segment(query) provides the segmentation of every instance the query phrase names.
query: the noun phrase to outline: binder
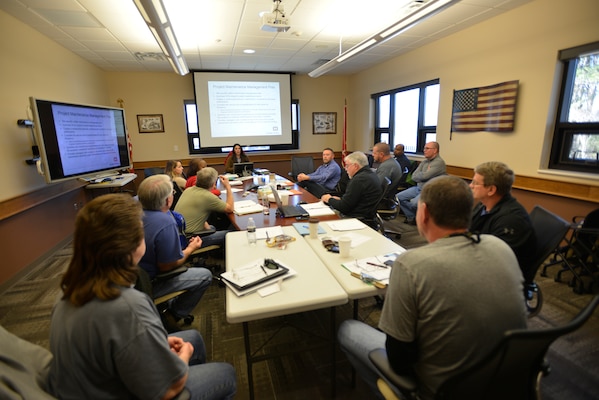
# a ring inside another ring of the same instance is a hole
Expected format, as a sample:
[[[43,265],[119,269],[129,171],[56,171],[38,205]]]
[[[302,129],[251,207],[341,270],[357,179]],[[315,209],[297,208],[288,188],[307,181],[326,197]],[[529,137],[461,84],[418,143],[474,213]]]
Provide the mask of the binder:
[[[241,267],[235,269],[231,271],[224,272],[221,274],[221,278],[238,290],[243,291],[266,282],[270,281],[287,274],[289,269],[278,262],[271,260],[270,261],[277,265],[277,269],[264,268],[265,259],[258,259],[253,262]]]

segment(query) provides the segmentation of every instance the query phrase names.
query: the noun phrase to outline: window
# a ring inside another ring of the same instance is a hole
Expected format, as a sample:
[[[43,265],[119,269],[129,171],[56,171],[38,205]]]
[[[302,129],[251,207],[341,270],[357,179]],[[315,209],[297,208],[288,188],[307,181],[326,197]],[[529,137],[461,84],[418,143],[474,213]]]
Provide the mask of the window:
[[[559,51],[559,59],[563,64],[563,71],[561,91],[550,157],[549,168],[554,169],[584,172],[599,174],[599,42]]]
[[[202,154],[200,145],[198,119],[197,106],[194,100],[184,100],[184,106],[186,125],[188,144],[190,154]],[[299,100],[293,98],[291,102],[292,136],[294,141],[299,141]],[[244,151],[266,151],[277,146],[249,146],[244,147]],[[232,147],[223,147],[220,152],[227,153],[232,150]],[[295,148],[299,148],[298,144]]]
[[[438,79],[425,82],[372,95],[375,105],[375,133],[374,142],[387,142],[392,148],[397,144],[404,144],[406,152],[417,153],[423,153],[424,143],[436,140],[436,134],[439,100],[439,93],[440,87]]]

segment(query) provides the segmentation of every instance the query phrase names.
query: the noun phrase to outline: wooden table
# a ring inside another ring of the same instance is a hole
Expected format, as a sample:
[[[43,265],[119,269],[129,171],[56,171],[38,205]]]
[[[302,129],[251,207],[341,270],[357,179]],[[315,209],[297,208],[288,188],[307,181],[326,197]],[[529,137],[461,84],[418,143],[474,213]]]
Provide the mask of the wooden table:
[[[278,215],[276,202],[270,202],[270,211],[268,215],[261,213],[238,215],[234,213],[229,214],[229,218],[231,222],[237,230],[245,230],[247,226],[247,221],[251,216],[254,220],[257,227],[284,226],[289,226],[296,222],[296,218],[283,218]],[[268,183],[269,176],[255,176],[251,179],[242,180],[243,185],[233,185],[230,187],[242,189],[242,191],[234,192],[233,195],[235,201],[252,200],[259,203],[256,187]],[[289,195],[289,205],[297,205],[301,202],[312,203],[320,201],[319,199],[295,183],[292,186],[282,186],[300,192],[300,194]],[[319,221],[334,220],[339,219],[339,215],[334,215],[320,216],[316,217]],[[289,180],[280,176],[276,176],[276,181],[280,183],[289,182]],[[219,181],[217,188],[221,190],[225,190]],[[225,192],[220,197],[226,201],[227,197]],[[250,192],[244,198],[243,193],[246,192]],[[262,182],[262,177],[266,179],[266,183]],[[248,190],[253,187],[253,190]]]

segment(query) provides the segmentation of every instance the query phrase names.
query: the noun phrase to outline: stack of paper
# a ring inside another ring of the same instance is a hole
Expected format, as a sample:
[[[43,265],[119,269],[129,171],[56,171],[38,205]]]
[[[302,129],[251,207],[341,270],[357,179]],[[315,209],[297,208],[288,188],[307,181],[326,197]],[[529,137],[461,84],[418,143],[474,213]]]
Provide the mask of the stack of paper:
[[[301,205],[311,217],[320,216],[331,215],[335,215],[334,210],[321,201],[315,203],[303,204]]]
[[[329,221],[327,222],[330,228],[336,231],[342,231],[357,230],[362,229],[367,226],[357,219],[353,218],[345,219],[334,221]]]
[[[252,200],[245,200],[239,201],[234,202],[234,213],[238,215],[242,215],[254,213],[258,213],[263,211],[263,206],[259,204]]]
[[[379,282],[387,286],[389,280],[392,264],[399,253],[391,253],[385,255],[370,257],[358,260],[346,262],[341,265],[352,273],[352,275],[360,277],[364,280],[368,281],[369,280]]]

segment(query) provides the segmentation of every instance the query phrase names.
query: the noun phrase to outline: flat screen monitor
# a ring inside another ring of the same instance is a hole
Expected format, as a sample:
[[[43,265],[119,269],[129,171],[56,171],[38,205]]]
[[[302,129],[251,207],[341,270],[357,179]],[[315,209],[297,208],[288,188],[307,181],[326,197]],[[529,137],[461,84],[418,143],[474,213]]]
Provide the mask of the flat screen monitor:
[[[249,176],[253,174],[253,162],[244,162],[242,163],[234,163],[234,173],[240,176]]]
[[[88,177],[92,178],[113,175],[121,171],[132,168],[124,110],[120,108],[42,100],[31,97],[30,102],[33,118],[35,136],[40,150],[41,173],[43,174],[47,183],[51,183],[76,178]]]

